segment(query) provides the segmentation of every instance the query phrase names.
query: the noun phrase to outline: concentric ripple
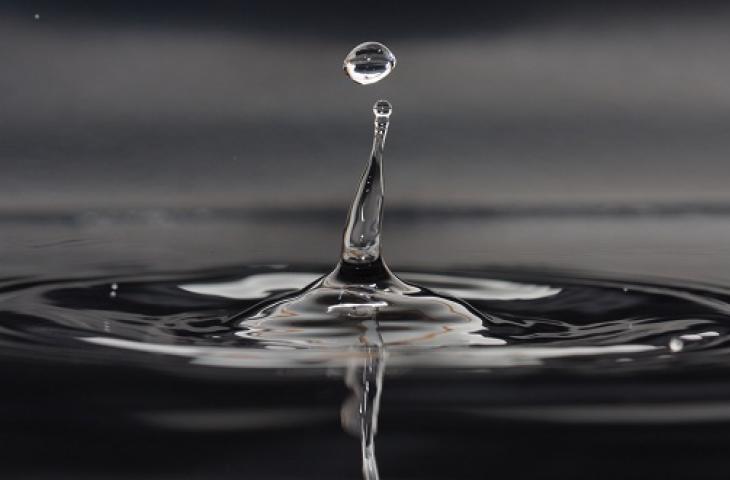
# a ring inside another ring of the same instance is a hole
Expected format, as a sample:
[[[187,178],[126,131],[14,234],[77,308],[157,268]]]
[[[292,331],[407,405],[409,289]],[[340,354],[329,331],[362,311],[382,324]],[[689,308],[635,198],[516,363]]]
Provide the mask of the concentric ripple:
[[[461,299],[484,319],[481,324],[460,324],[458,311],[437,312],[422,318],[410,318],[406,307],[402,315],[379,315],[375,304],[370,311],[355,310],[336,321],[287,311],[262,329],[250,320],[241,320],[239,314],[278,297],[285,297],[322,277],[320,271],[277,266],[238,269],[235,275],[225,271],[185,275],[158,275],[38,281],[11,279],[3,283],[0,292],[0,343],[3,355],[45,357],[61,361],[124,362],[152,365],[162,361],[180,361],[200,365],[235,368],[286,368],[343,366],[350,358],[363,356],[375,345],[387,351],[389,366],[417,367],[589,369],[601,371],[730,362],[727,327],[730,316],[730,294],[721,288],[586,278],[578,276],[516,271],[506,272],[400,273],[403,280],[442,296]]]

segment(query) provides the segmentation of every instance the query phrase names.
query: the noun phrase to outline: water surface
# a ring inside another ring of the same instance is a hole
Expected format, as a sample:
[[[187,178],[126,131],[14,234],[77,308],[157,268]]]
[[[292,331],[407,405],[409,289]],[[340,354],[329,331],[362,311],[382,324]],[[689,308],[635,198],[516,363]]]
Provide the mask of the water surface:
[[[351,417],[362,398],[362,373],[373,366],[383,374],[376,447],[380,478],[484,478],[485,469],[509,469],[515,478],[583,478],[587,471],[599,479],[625,475],[627,461],[637,475],[660,473],[671,478],[701,471],[705,479],[722,470],[730,412],[728,375],[726,262],[721,238],[727,227],[720,213],[652,214],[617,212],[460,216],[390,216],[388,252],[394,271],[409,282],[465,301],[484,316],[483,326],[463,332],[434,332],[428,323],[331,324],[318,327],[314,344],[301,344],[286,324],[263,340],[235,319],[262,299],[291,292],[329,272],[332,246],[341,215],[260,216],[245,213],[147,211],[3,218],[3,262],[6,268],[0,291],[2,366],[5,387],[3,427],[4,469],[8,476],[33,474],[38,478],[113,478],[361,478],[360,424]],[[436,243],[412,242],[426,228],[444,242],[440,255],[415,257]],[[377,345],[360,342],[370,326],[383,337]],[[518,455],[529,455],[531,464],[517,461]],[[463,346],[463,333],[477,342]]]

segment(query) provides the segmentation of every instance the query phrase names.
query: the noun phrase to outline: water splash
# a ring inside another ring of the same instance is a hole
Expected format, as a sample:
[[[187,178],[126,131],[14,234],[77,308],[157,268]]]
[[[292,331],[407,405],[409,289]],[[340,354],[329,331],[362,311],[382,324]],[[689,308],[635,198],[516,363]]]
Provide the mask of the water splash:
[[[267,301],[243,312],[234,320],[240,329],[235,335],[269,346],[303,348],[349,348],[354,346],[369,347],[372,343],[360,334],[367,323],[377,314],[380,321],[391,333],[385,341],[385,345],[396,345],[400,348],[417,347],[484,345],[503,345],[504,340],[486,335],[488,328],[486,318],[464,302],[403,281],[391,272],[382,258],[383,182],[383,154],[392,108],[389,102],[381,100],[374,104],[374,127],[372,151],[352,204],[344,232],[340,261],[332,272],[300,291]],[[337,335],[332,334],[333,329],[342,330]]]
[[[727,408],[705,404],[707,389],[689,388],[682,398],[698,399],[682,411],[678,402],[665,402],[679,390],[664,377],[660,380],[669,395],[656,395],[661,404],[628,405],[624,400],[646,395],[646,385],[630,376],[616,408],[617,373],[653,373],[672,369],[681,387],[693,373],[717,366],[716,390],[730,367],[730,291],[714,286],[631,283],[576,277],[565,278],[521,270],[492,273],[424,273],[403,275],[405,282],[391,272],[382,258],[383,154],[392,108],[384,99],[374,105],[375,127],[372,152],[348,216],[338,265],[329,275],[302,271],[297,267],[236,268],[234,282],[229,271],[174,273],[142,269],[122,274],[103,258],[104,274],[74,274],[64,278],[9,277],[2,280],[2,352],[9,371],[40,361],[52,366],[124,366],[124,376],[146,367],[157,374],[168,371],[177,379],[190,374],[189,392],[204,392],[211,398],[226,398],[228,406],[250,399],[253,388],[245,388],[238,399],[226,388],[223,395],[209,395],[228,368],[250,369],[251,377],[231,373],[231,386],[265,372],[306,369],[313,378],[346,365],[345,382],[352,392],[340,410],[343,427],[361,439],[363,473],[366,480],[379,480],[375,441],[387,357],[397,376],[411,368],[441,369],[427,380],[429,384],[448,391],[441,380],[472,369],[461,390],[468,399],[457,414],[506,418],[612,422],[644,418],[648,421],[727,420]],[[64,400],[70,408],[57,408],[64,418],[77,412],[79,426],[120,424],[121,430],[148,431],[128,428],[130,418],[160,422],[166,428],[222,430],[261,428],[260,418],[270,416],[270,429],[313,418],[310,411],[216,412],[204,411],[134,412],[140,403],[120,408],[102,388],[98,406],[87,408],[82,393]],[[344,66],[356,83],[373,83],[387,76],[396,63],[387,48],[368,58],[366,48],[356,52]],[[475,385],[495,375],[536,373],[539,369],[561,372],[540,382],[503,382],[497,385],[498,395],[474,397]],[[550,387],[549,402],[530,406],[529,383]],[[153,405],[170,405],[168,382],[152,380],[165,392],[141,395]],[[60,416],[45,417],[49,404],[40,402],[40,422],[53,425],[53,433],[61,430]],[[574,406],[576,386],[607,377],[606,388],[586,388]],[[92,378],[129,391],[116,374],[99,375],[95,368]],[[587,401],[593,391],[598,399],[610,390],[607,400],[590,406]],[[90,423],[87,412],[101,411],[104,419]],[[27,392],[37,387],[36,375],[30,374]],[[269,409],[272,394],[266,394],[259,405]],[[437,401],[457,412],[444,398],[438,391]],[[245,310],[231,319],[226,314],[235,309]],[[210,375],[216,382],[194,383]],[[103,430],[90,441],[110,435]],[[415,395],[406,396],[411,411]],[[184,408],[194,405],[185,394]],[[290,395],[292,403],[307,396]],[[11,415],[13,424],[28,426]],[[185,435],[173,436],[193,445]],[[21,432],[19,445],[28,445]]]
[[[375,115],[373,142],[370,161],[366,168],[350,210],[343,240],[342,261],[357,264],[365,264],[374,262],[380,259],[380,242],[382,225],[384,193],[383,186],[383,155],[392,107],[388,101],[382,99],[374,104],[373,111]]]

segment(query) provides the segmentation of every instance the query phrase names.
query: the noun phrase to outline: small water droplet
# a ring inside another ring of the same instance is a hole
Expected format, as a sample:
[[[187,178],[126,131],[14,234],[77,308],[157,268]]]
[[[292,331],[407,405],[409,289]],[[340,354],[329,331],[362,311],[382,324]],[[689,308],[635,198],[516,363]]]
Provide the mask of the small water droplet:
[[[682,351],[684,347],[684,343],[681,339],[677,337],[673,337],[670,341],[669,344],[669,348],[672,352],[676,353]]]
[[[36,20],[39,20],[40,18],[40,16],[37,12],[34,16],[35,21]]]
[[[386,117],[386,118],[390,116],[392,112],[392,105],[386,100],[379,100],[374,104],[373,109],[374,114],[378,117]]]
[[[376,83],[386,77],[396,66],[396,59],[392,52],[383,44],[376,42],[365,42],[355,47],[345,58],[343,67],[347,75],[355,82],[364,85]]]

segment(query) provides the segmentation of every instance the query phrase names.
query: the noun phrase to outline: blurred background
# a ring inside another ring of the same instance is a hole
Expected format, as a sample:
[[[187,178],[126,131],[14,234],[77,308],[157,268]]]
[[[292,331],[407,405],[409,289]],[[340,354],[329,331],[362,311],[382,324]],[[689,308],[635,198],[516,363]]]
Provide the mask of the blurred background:
[[[730,153],[730,6],[725,2],[570,1],[464,2],[428,5],[422,2],[167,1],[141,2],[5,1],[0,3],[0,208],[7,211],[123,207],[346,208],[370,149],[372,102],[381,97],[392,100],[394,110],[387,154],[387,201],[392,208],[431,209],[621,205],[720,205],[729,201]],[[350,82],[341,71],[343,58],[354,45],[367,40],[384,42],[400,60],[395,73],[378,85],[362,87]]]

